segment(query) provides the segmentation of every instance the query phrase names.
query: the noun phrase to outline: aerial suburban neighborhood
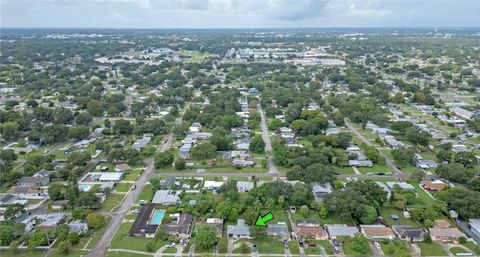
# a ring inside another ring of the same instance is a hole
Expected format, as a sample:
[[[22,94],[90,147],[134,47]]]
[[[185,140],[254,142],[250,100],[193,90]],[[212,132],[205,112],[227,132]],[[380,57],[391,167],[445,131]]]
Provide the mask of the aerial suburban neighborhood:
[[[147,256],[255,257],[284,256],[480,256],[480,29],[467,27],[458,29],[397,28],[367,29],[208,29],[204,30],[66,29],[32,29],[0,28],[0,256],[136,257]]]

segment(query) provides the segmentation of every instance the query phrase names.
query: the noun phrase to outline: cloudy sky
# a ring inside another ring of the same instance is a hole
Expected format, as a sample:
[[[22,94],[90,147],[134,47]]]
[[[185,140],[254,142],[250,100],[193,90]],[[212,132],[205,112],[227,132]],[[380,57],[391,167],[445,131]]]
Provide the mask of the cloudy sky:
[[[316,0],[0,0],[1,27],[85,27],[118,28],[258,28],[281,27],[448,27],[480,26],[480,0]]]

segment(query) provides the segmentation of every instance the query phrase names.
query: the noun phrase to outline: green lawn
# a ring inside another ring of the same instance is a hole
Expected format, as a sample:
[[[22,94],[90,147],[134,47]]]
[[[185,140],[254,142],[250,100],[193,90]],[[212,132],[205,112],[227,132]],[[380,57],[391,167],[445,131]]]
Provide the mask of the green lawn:
[[[293,254],[299,254],[299,248],[298,241],[294,240],[290,240],[292,241],[289,241],[289,245],[290,253]]]
[[[146,184],[144,187],[144,189],[142,191],[138,196],[136,200],[137,200],[138,203],[141,200],[145,200],[149,202],[151,202],[152,199],[154,194],[153,195],[152,185],[150,184]]]
[[[140,257],[151,256],[153,255],[140,254],[136,253],[122,252],[115,252],[109,251],[111,252],[107,252],[107,257]]]
[[[121,194],[117,194],[111,193],[113,194],[109,194],[106,199],[103,203],[101,209],[100,207],[100,211],[111,211],[112,209],[120,204],[125,196],[126,195]]]
[[[375,164],[371,167],[361,167],[357,169],[363,174],[370,173],[374,173],[374,174],[382,172],[384,173],[391,172],[390,168],[386,165],[383,165]]]
[[[451,253],[454,253],[452,254],[456,255],[460,253],[469,253],[471,252],[466,250],[462,247],[453,247],[449,249]]]
[[[218,239],[218,252],[221,253],[227,253],[228,249],[228,239],[225,237],[223,237]]]
[[[140,175],[141,171],[130,171],[124,175],[124,180],[127,181],[136,181]]]
[[[342,174],[353,174],[355,173],[353,169],[351,168],[353,167],[336,167],[335,170],[337,173]]]
[[[112,218],[107,216],[105,219],[105,220],[101,227],[96,230],[92,236],[92,240],[87,244],[86,248],[92,248],[94,247],[96,243],[104,233],[104,232],[108,226],[111,219]]]
[[[317,212],[313,210],[310,210],[310,211],[307,217],[306,217],[299,213],[298,209],[296,213],[291,213],[292,221],[294,223],[299,220],[311,220],[320,221],[320,218]]]
[[[325,250],[328,255],[334,255],[333,247],[329,240],[315,240],[314,242],[317,244],[322,246]]]
[[[268,223],[273,224],[279,222],[283,222],[288,223],[288,217],[285,210],[261,210],[262,215],[264,215],[270,211],[271,211],[274,217],[274,219]]]
[[[405,225],[410,225],[413,227],[418,227],[418,224],[413,220],[404,218],[403,213],[403,212],[393,207],[387,207],[385,206],[380,209],[380,215],[384,218],[386,222],[390,227],[394,225],[402,225],[407,224]],[[390,215],[394,214],[398,216],[399,220],[394,221],[390,216]]]
[[[53,250],[49,256],[52,257],[78,257],[86,255],[88,252],[89,251],[79,250],[73,250],[73,249],[68,252],[70,253],[65,254],[61,253],[57,250]]]
[[[357,223],[357,221],[353,219],[344,219],[336,215],[335,216],[329,215],[326,219],[322,219],[323,224],[339,224],[356,225]]]
[[[132,185],[132,183],[117,183],[115,186],[115,190],[118,192],[128,192],[128,191]]]
[[[352,248],[352,244],[351,242],[347,240],[348,241],[343,241],[343,243],[342,247],[345,255],[350,256],[373,256],[373,253],[371,248],[369,246],[366,253],[361,253],[356,251]]]
[[[467,241],[469,242],[463,243],[461,244],[466,247],[472,251],[476,251],[475,250],[477,246],[477,244],[471,241]]]
[[[176,253],[177,251],[178,250],[174,247],[171,247],[166,249],[164,249],[166,250],[162,252],[164,253]]]
[[[307,247],[306,249],[305,247],[305,252],[308,256],[308,254],[317,255],[321,254],[320,248],[319,250],[317,247]]]
[[[267,237],[263,238],[257,238],[251,242],[257,245],[258,252],[261,254],[261,253],[282,254],[284,253],[284,246],[283,241],[280,241],[274,238],[270,238]]]
[[[12,254],[10,250],[9,249],[7,250],[0,250],[0,256],[4,256],[24,257],[42,257],[48,252],[44,250],[36,250],[32,251],[28,250],[17,250],[19,251],[15,254]]]
[[[431,243],[420,242],[422,243],[417,243],[421,250],[421,255],[424,256],[448,256],[448,255],[439,244],[433,242]]]
[[[146,244],[150,242],[155,242],[156,240],[154,238],[136,237],[132,237],[128,235],[129,230],[133,223],[123,223],[120,227],[112,240],[110,248],[113,249],[125,249],[141,251],[146,251]],[[165,244],[165,242],[157,241],[154,247],[155,251],[157,250]]]

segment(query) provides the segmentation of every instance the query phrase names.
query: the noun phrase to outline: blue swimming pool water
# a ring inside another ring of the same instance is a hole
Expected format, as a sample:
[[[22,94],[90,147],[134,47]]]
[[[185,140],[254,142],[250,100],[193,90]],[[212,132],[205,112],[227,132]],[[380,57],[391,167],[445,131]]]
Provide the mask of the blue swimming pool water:
[[[154,225],[158,225],[162,223],[161,222],[164,216],[165,211],[163,210],[155,210],[150,221],[150,224]]]
[[[91,185],[79,185],[79,187],[82,191],[86,192],[90,190],[92,187]]]

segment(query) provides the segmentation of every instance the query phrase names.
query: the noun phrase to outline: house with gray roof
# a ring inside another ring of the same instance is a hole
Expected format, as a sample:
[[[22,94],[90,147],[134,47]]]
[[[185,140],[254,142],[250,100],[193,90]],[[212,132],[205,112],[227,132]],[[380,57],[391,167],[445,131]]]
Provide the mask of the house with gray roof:
[[[23,177],[19,180],[18,185],[21,186],[47,186],[50,180],[48,176],[40,177],[35,177],[31,176],[33,177]]]
[[[344,224],[336,224],[334,225],[326,225],[327,230],[330,237],[330,239],[335,239],[339,237],[352,237],[357,233],[359,233],[358,227],[348,226]]]
[[[238,192],[248,192],[254,188],[254,182],[246,181],[237,181],[236,185]]]
[[[318,202],[323,202],[324,198],[331,193],[332,193],[332,187],[330,183],[321,184],[317,183],[313,183],[312,186],[312,192],[315,198],[315,201]]]
[[[74,221],[73,221],[68,224],[69,230],[71,232],[75,232],[80,235],[85,234],[87,233],[89,229],[88,230],[88,225],[86,222],[78,221],[80,220],[76,220]]]
[[[153,198],[152,202],[153,204],[170,205],[176,204],[180,202],[180,193],[179,191],[167,190],[157,190]]]
[[[249,226],[245,224],[245,220],[241,219],[238,219],[236,225],[228,225],[227,228],[227,234],[229,238],[237,238],[235,239],[244,238],[251,238],[250,235],[250,233]]]
[[[270,236],[275,237],[280,240],[288,240],[289,238],[289,232],[287,224],[284,222],[279,222],[276,224],[269,224],[267,228],[267,235]]]

